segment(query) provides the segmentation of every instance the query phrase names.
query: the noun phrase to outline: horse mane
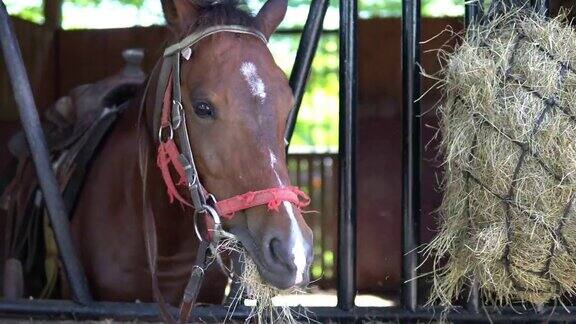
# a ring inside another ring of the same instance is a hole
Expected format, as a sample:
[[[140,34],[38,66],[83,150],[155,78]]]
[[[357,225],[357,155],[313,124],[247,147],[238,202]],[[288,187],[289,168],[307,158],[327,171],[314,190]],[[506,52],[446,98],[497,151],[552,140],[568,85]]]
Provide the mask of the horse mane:
[[[241,7],[247,7],[239,0],[192,0],[199,7],[199,15],[197,20],[183,32],[183,35],[178,35],[181,37],[185,36],[194,32],[211,26],[227,24],[228,25],[240,25],[248,27],[257,27],[255,18],[251,14]]]

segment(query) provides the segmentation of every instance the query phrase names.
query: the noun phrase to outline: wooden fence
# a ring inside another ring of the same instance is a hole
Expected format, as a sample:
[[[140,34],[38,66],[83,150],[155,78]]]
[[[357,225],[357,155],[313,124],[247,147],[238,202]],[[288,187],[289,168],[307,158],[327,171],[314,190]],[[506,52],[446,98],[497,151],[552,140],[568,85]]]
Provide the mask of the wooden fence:
[[[338,155],[331,153],[299,153],[288,155],[288,166],[292,184],[300,187],[311,197],[311,205],[307,208],[309,212],[304,214],[305,219],[313,231],[314,237],[314,262],[311,269],[311,279],[315,285],[325,289],[330,288],[335,288],[337,230],[338,174]]]

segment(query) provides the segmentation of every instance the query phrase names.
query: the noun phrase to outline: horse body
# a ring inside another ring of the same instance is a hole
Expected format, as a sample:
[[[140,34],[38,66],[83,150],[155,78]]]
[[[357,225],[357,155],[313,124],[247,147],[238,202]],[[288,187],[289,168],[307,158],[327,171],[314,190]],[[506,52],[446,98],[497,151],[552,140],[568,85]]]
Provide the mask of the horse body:
[[[93,163],[80,196],[72,220],[72,234],[95,298],[103,300],[132,301],[138,299],[142,301],[153,301],[147,262],[144,229],[142,221],[143,209],[142,196],[143,186],[140,171],[139,156],[138,111],[140,98],[135,98],[128,110],[124,112],[104,143],[101,151]],[[148,184],[151,196],[155,199],[150,199],[156,220],[158,235],[159,256],[158,265],[161,288],[167,301],[175,305],[179,302],[193,263],[198,243],[193,231],[193,216],[178,204],[170,204],[166,196],[165,186],[155,165],[156,158],[153,150],[149,150]],[[226,282],[224,275],[216,271],[209,271],[207,279],[212,285],[199,297],[206,302],[221,302]]]

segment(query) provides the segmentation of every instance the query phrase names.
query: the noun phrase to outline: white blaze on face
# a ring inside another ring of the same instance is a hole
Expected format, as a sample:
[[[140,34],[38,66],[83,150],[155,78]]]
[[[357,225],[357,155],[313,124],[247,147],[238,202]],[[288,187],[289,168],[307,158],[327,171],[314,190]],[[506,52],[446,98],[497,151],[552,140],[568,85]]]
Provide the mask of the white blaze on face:
[[[288,202],[283,202],[283,206],[285,207],[286,211],[289,216],[291,223],[291,252],[294,258],[294,263],[296,267],[296,275],[294,285],[297,285],[303,282],[304,274],[306,267],[307,263],[306,258],[306,251],[304,245],[304,239],[302,234],[299,228],[294,212],[292,204]]]
[[[282,205],[285,209],[288,216],[289,216],[291,229],[290,242],[291,246],[290,251],[293,257],[293,261],[296,268],[296,275],[294,285],[297,285],[303,282],[304,274],[307,265],[306,256],[306,250],[304,246],[304,239],[297,222],[292,203],[284,201]],[[284,186],[276,170],[277,158],[270,148],[269,150],[271,167],[276,177],[280,187],[284,187]]]
[[[248,84],[251,94],[258,98],[262,104],[266,97],[266,91],[264,83],[260,77],[257,70],[256,65],[252,62],[248,61],[242,63],[240,67],[241,74],[243,75],[244,79]]]

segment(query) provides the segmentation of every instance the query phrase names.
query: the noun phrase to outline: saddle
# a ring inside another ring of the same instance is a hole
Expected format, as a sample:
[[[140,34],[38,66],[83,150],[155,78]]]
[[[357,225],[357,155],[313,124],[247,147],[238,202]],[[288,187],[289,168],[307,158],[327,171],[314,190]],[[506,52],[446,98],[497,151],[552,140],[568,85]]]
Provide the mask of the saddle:
[[[52,163],[69,215],[73,214],[74,206],[93,157],[97,152],[99,145],[113,125],[118,116],[129,104],[145,80],[146,76],[139,66],[144,56],[141,50],[128,49],[122,53],[127,65],[118,73],[95,83],[82,85],[75,88],[67,95],[59,99],[45,112],[42,126],[45,134]],[[20,132],[11,138],[8,144],[16,168],[2,177],[10,179],[6,188],[0,188],[0,217],[5,216],[6,226],[5,245],[3,271],[3,296],[9,298],[19,298],[25,295],[40,298],[56,297],[59,268],[58,261],[58,252],[49,222],[33,164],[24,134]]]

